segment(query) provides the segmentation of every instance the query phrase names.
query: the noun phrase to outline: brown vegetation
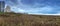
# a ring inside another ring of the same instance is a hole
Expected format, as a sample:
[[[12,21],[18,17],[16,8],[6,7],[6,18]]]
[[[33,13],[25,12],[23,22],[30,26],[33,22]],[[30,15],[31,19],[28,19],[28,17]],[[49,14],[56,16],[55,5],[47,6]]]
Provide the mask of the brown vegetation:
[[[45,16],[41,15],[43,16],[39,15],[34,15],[22,14],[10,13],[7,13],[0,15],[0,26],[60,26],[60,16]]]

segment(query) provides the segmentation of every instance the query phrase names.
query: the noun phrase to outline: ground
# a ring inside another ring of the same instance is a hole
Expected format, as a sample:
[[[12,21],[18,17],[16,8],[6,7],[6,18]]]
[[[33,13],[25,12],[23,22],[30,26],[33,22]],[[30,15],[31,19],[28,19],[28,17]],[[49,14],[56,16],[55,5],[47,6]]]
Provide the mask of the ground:
[[[31,15],[19,13],[2,13],[4,14],[0,14],[0,26],[60,26],[60,16],[54,16],[42,15]]]

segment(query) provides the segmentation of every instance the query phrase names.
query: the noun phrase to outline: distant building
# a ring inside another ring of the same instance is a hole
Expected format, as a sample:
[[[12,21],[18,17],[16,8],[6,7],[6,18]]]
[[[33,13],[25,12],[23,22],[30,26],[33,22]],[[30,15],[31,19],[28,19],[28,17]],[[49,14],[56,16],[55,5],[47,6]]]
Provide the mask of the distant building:
[[[10,11],[11,7],[7,5],[5,9],[5,12],[11,12],[11,9]]]
[[[5,2],[4,1],[0,1],[0,12],[4,12],[5,4]]]

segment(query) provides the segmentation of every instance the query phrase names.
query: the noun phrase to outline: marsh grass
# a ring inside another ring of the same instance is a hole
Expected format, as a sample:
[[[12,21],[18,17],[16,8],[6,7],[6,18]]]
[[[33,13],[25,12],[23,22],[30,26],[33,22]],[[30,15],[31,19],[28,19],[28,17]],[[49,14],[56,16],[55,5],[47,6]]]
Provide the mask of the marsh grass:
[[[22,14],[11,13],[7,13],[1,16],[0,14],[0,26],[60,26],[60,15],[59,17],[57,16],[38,16],[34,15],[36,16],[30,15],[24,14],[26,15]]]

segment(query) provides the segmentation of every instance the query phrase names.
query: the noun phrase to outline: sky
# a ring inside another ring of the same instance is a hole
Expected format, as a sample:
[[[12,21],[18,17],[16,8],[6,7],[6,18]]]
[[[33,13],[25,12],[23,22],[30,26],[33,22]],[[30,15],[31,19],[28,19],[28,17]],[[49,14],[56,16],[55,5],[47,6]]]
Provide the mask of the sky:
[[[60,0],[0,0],[1,1],[5,1],[6,4],[4,5],[9,5],[11,7],[11,11],[13,11],[18,13],[22,13],[35,14],[60,14]]]

